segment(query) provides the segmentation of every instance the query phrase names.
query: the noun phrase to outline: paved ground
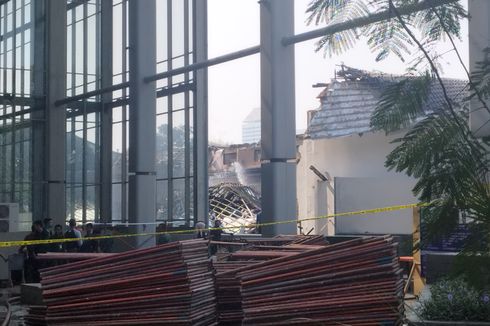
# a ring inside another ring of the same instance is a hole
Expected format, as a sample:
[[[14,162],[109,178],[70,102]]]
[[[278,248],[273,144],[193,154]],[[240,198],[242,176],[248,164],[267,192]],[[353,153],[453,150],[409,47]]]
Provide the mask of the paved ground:
[[[405,299],[405,315],[408,322],[416,322],[421,321],[421,319],[419,315],[420,304],[419,300],[416,299],[412,296],[407,296]],[[420,296],[420,300],[424,301],[428,300],[430,297],[430,287],[431,286],[427,285],[422,292]]]
[[[0,322],[3,322],[6,313],[6,309],[4,303],[9,299],[20,295],[20,289],[18,286],[13,288],[1,288],[0,291]],[[16,303],[11,306],[11,313],[12,313],[10,322],[9,326],[19,326],[23,325],[23,318],[27,313],[27,306]]]

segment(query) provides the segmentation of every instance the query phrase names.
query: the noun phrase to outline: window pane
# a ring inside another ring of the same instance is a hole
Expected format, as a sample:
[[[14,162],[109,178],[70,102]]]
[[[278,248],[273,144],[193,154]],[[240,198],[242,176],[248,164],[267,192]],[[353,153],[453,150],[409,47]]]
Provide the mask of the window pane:
[[[185,184],[184,179],[175,179],[173,182],[173,221],[177,221],[174,223],[174,227],[186,225],[185,218]]]
[[[173,177],[185,177],[185,116],[185,111],[178,111],[173,113]]]
[[[167,178],[168,174],[168,129],[167,114],[157,115],[156,146],[156,163],[157,179]]]
[[[166,181],[157,181],[157,195],[156,204],[157,220],[169,220],[168,213],[168,182]]]

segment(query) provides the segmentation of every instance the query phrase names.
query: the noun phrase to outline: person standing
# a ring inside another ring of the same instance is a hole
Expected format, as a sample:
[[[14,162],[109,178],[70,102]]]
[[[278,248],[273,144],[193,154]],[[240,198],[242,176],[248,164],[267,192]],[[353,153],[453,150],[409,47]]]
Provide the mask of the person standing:
[[[203,222],[199,222],[197,223],[196,224],[196,233],[195,237],[198,238],[206,239],[207,237],[207,235],[205,231],[205,224]]]
[[[49,236],[52,236],[53,234],[53,219],[48,217],[43,220],[44,229],[48,232]]]
[[[98,241],[94,239],[87,239],[89,240],[84,240],[83,243],[80,248],[80,252],[93,253],[99,252],[98,251]],[[85,237],[88,238],[92,238],[95,236],[93,224],[88,222],[85,226]]]
[[[24,279],[26,283],[30,283],[37,282],[36,278],[35,267],[35,254],[33,245],[24,245],[19,248],[19,253],[24,255]],[[24,237],[24,241],[30,241],[37,240],[38,236],[34,224],[31,227],[31,233],[30,233]]]
[[[221,236],[223,232],[222,227],[221,221],[215,218],[214,227],[210,232],[210,240],[213,241],[221,241]],[[218,249],[218,245],[216,244],[211,244],[210,247],[210,251],[211,255],[215,255],[217,253]]]
[[[40,278],[39,269],[42,267],[40,263],[37,259],[37,255],[47,251],[48,245],[44,244],[30,244],[32,245],[22,246],[19,249],[19,253],[23,253],[25,257],[24,272],[25,281],[28,283],[40,283]],[[44,229],[42,221],[39,220],[34,222],[31,228],[31,233],[27,235],[24,239],[26,241],[45,240],[49,239],[49,233]]]
[[[76,241],[65,242],[65,250],[68,252],[78,252],[80,249],[83,243],[81,232],[77,229],[76,224],[76,220],[74,219],[70,219],[69,224],[69,229],[65,234],[65,238],[76,239],[80,239]]]
[[[54,232],[51,236],[50,239],[64,239],[64,235],[63,233],[62,226],[58,224],[54,226]],[[52,243],[50,247],[50,251],[53,252],[63,252],[64,250],[64,243],[62,242],[58,242],[60,243]]]
[[[44,228],[44,223],[40,220],[38,220],[34,222],[34,228],[36,235],[36,239],[41,240],[48,240],[50,237],[49,231]],[[48,251],[49,247],[49,244],[40,244],[36,245],[33,246],[35,246],[34,250],[36,254],[40,253],[44,253]]]

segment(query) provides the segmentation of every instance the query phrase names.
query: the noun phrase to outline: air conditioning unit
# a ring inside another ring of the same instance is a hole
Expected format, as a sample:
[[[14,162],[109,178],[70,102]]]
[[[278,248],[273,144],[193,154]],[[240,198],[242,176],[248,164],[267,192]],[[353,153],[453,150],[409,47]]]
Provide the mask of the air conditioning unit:
[[[0,203],[0,233],[11,232],[16,232],[23,231],[24,228],[19,218],[19,205],[16,203]]]

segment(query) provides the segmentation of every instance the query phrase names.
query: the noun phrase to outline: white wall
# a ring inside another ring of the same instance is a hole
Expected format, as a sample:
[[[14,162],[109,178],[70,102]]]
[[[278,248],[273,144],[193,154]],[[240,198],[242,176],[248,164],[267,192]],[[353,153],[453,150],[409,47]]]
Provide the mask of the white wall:
[[[490,1],[486,0],[469,0],[468,5],[469,14],[471,18],[469,21],[469,42],[470,72],[473,73],[479,70],[477,63],[482,61],[484,58],[483,50],[490,46],[490,20],[488,19],[490,14]],[[487,123],[490,118],[490,114],[484,109],[482,105],[475,96],[470,103],[470,127],[477,137],[484,137],[490,135],[490,124]],[[490,101],[486,101],[487,105],[489,105]]]
[[[398,180],[393,185],[402,188],[398,193],[410,194],[398,198],[404,201],[398,204],[412,203],[416,202],[410,191],[414,184],[414,180],[401,173],[390,172],[383,166],[387,156],[396,145],[389,143],[394,139],[401,136],[401,133],[387,136],[383,133],[368,133],[361,136],[355,135],[334,139],[304,140],[303,144],[299,147],[300,157],[297,174],[297,188],[298,214],[301,219],[322,215],[322,209],[332,215],[335,211],[334,202],[333,178],[338,177],[361,178],[371,178],[383,180],[387,178],[394,178]],[[318,177],[309,169],[311,164],[323,173],[328,173],[332,179],[332,183],[320,182]],[[315,233],[322,229],[326,221],[313,221],[303,222],[304,229],[315,228]],[[328,222],[328,227],[323,230],[323,234],[334,234],[333,219]],[[385,233],[393,228],[386,228],[378,220],[374,229],[379,229],[379,233]],[[411,233],[411,227],[407,227],[406,231],[404,226],[401,233]],[[379,192],[376,194],[380,199],[387,195]],[[377,199],[376,203],[383,202]],[[327,189],[324,192],[321,188]]]

